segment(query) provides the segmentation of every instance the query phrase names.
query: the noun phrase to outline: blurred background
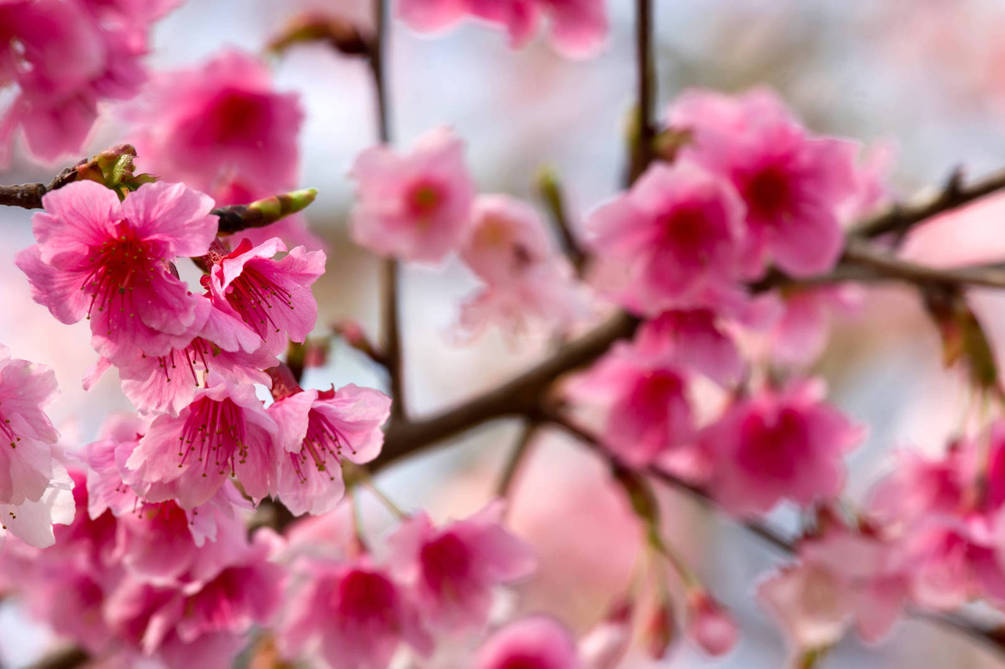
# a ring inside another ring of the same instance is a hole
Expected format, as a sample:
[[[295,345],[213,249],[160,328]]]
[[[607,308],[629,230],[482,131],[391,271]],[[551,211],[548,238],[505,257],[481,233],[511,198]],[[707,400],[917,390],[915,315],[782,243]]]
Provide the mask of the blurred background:
[[[895,193],[906,198],[927,184],[938,184],[958,165],[975,177],[1005,164],[1005,4],[997,0],[700,0],[659,0],[656,4],[660,109],[686,86],[737,91],[759,83],[774,87],[813,129],[896,149],[890,177]],[[608,47],[598,58],[583,62],[563,60],[541,38],[519,52],[510,51],[502,34],[471,22],[435,39],[416,35],[398,21],[392,22],[390,76],[393,138],[401,146],[435,125],[449,124],[467,141],[469,162],[481,192],[506,192],[533,200],[534,174],[546,164],[559,171],[576,220],[619,188],[625,153],[623,132],[635,85],[631,1],[607,0],[612,24]],[[902,446],[936,451],[959,424],[967,402],[964,383],[941,369],[939,339],[908,288],[872,288],[862,309],[836,323],[831,347],[816,368],[829,382],[834,400],[869,429],[869,441],[852,455],[848,498],[854,502],[889,465],[889,452]],[[637,542],[631,514],[600,463],[558,434],[541,434],[516,489],[511,515],[514,526],[541,554],[541,570],[516,595],[513,605],[522,610],[555,612],[580,633],[596,623],[629,579]],[[345,224],[352,188],[345,174],[357,152],[375,142],[372,95],[364,66],[319,46],[296,47],[273,63],[277,89],[299,93],[308,116],[301,133],[302,185],[318,188],[319,199],[307,212],[312,227],[328,244],[328,272],[314,288],[321,308],[318,328],[350,316],[377,333],[377,262],[348,241]],[[461,348],[450,335],[460,302],[477,284],[458,263],[441,267],[405,269],[403,295],[407,394],[416,415],[446,407],[518,372],[540,355],[547,342],[508,340],[494,331]],[[751,596],[758,578],[784,559],[731,522],[672,492],[664,497],[668,537],[737,616],[742,630],[741,644],[729,657],[714,663],[682,643],[661,663],[632,656],[625,667],[779,667],[786,661],[785,640]],[[129,409],[112,371],[88,394],[80,380],[95,363],[86,323],[65,327],[30,300],[27,282],[13,264],[13,254],[31,243],[30,211],[4,208],[0,213],[0,336],[14,356],[43,362],[55,368],[62,393],[50,410],[69,447],[90,441],[107,412]],[[157,25],[150,65],[153,70],[198,64],[226,45],[258,53],[285,18],[301,9],[325,7],[368,22],[369,4],[361,0],[190,0]],[[438,518],[467,516],[490,499],[500,467],[518,434],[519,425],[498,422],[382,473],[380,486],[405,508],[427,507]],[[886,643],[870,650],[849,637],[827,658],[827,668],[1003,666],[994,656],[966,638],[923,623],[904,621]],[[908,254],[939,264],[1005,260],[1005,203],[992,199],[923,229],[908,242]],[[46,632],[25,621],[14,603],[0,604],[0,653],[6,666],[19,666],[48,644]],[[325,367],[309,370],[304,385],[384,384],[382,376],[354,351],[337,342]],[[1005,300],[980,292],[973,300],[1000,353],[1005,351]],[[109,108],[89,147],[98,150],[129,137],[114,108]],[[56,169],[17,159],[0,183],[48,180]],[[793,513],[783,510],[770,519],[780,528],[792,527]],[[378,506],[371,505],[373,526],[390,523]]]

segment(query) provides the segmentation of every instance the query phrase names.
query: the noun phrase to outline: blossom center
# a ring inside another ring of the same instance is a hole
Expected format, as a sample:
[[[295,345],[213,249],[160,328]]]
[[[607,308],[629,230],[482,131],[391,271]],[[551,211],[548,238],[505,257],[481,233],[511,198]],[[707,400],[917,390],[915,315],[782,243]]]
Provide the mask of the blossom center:
[[[431,215],[439,209],[445,200],[444,190],[440,184],[426,179],[413,183],[406,193],[406,204],[408,212],[414,217],[423,218]]]
[[[234,473],[235,463],[244,463],[248,452],[245,436],[244,423],[241,419],[241,409],[228,398],[218,402],[204,396],[192,403],[179,437],[179,468],[192,458],[203,465],[204,477],[211,467],[221,474]]]
[[[257,141],[260,145],[264,129],[269,126],[266,110],[268,100],[262,95],[235,89],[231,89],[221,93],[207,114],[213,133],[213,140],[220,144],[244,144]]]
[[[467,577],[471,566],[471,558],[469,550],[461,540],[453,533],[445,533],[423,546],[420,551],[420,557],[424,579],[432,589],[439,592],[444,590],[452,583],[463,580]]]
[[[335,594],[338,608],[346,614],[360,621],[364,620],[390,622],[396,605],[396,593],[394,587],[387,578],[378,573],[359,570],[352,570],[339,583]]]
[[[87,315],[89,319],[96,307],[99,312],[113,308],[113,303],[117,298],[120,311],[129,311],[132,316],[131,294],[137,287],[148,284],[155,271],[153,259],[145,242],[139,239],[125,221],[120,221],[116,227],[116,236],[107,240],[99,246],[90,248],[89,260],[92,269],[83,282],[80,289],[91,297]]]
[[[336,476],[330,463],[339,464],[343,447],[355,452],[348,441],[328,418],[320,412],[313,409],[308,413],[308,426],[300,452],[290,454],[297,476],[301,482],[306,482],[307,478],[304,468],[310,458],[318,472],[327,473],[329,479],[334,480]]]
[[[241,314],[242,318],[264,338],[271,329],[278,334],[281,330],[271,312],[276,306],[293,310],[292,293],[267,278],[249,262],[244,266],[240,275],[226,288],[226,298],[229,304]]]
[[[0,435],[2,435],[4,441],[8,442],[11,448],[16,448],[17,444],[21,439],[14,431],[11,425],[11,421],[9,418],[5,418],[1,412],[0,415]]]
[[[744,189],[745,199],[752,214],[763,219],[773,219],[783,214],[790,208],[791,196],[790,179],[784,171],[777,167],[768,167],[753,174],[746,183]]]

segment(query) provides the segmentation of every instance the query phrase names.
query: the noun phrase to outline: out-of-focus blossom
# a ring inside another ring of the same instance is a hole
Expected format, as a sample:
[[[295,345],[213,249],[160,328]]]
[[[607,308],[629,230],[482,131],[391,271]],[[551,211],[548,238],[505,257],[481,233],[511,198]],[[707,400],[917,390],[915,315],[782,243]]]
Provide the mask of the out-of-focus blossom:
[[[708,309],[667,311],[640,326],[635,342],[637,350],[644,355],[674,362],[680,366],[704,375],[720,384],[727,386],[738,381],[743,371],[744,363],[732,338],[721,328],[713,311]]]
[[[690,132],[690,141],[682,148],[681,157],[696,161],[732,182],[746,205],[746,234],[745,266],[750,276],[759,276],[767,263],[773,262],[786,273],[799,277],[825,272],[835,265],[842,247],[841,215],[847,202],[856,196],[858,183],[855,166],[856,144],[845,140],[811,135],[798,123],[775,95],[766,89],[756,89],[735,97],[699,90],[686,91],[669,107],[668,120],[670,126]]]
[[[829,518],[821,532],[800,542],[797,563],[782,568],[758,586],[758,599],[779,621],[796,651],[804,652],[829,647],[838,641],[852,623],[865,641],[875,642],[885,636],[898,617],[908,594],[907,564],[902,560],[897,544],[874,534],[853,531],[836,518]]]
[[[147,171],[169,180],[180,181],[209,194],[220,204],[244,204],[296,188],[298,183],[299,156],[297,138],[303,119],[303,112],[297,94],[276,92],[268,67],[253,55],[228,48],[199,66],[157,74],[127,111],[127,117],[136,125],[130,137],[137,150],[139,164]],[[256,230],[242,231],[237,238],[250,238],[257,244],[279,235],[292,244],[304,244],[316,248],[316,241],[307,231],[300,217]]]
[[[303,342],[314,326],[317,319],[317,304],[310,287],[324,271],[326,256],[322,250],[308,251],[303,247],[296,247],[280,259],[273,259],[277,253],[287,251],[281,239],[273,238],[257,246],[245,239],[230,253],[216,259],[207,281],[214,303],[219,307],[237,315],[261,337],[265,343],[260,352],[275,355],[285,350],[289,341]]]
[[[105,99],[126,99],[135,95],[146,76],[139,59],[148,51],[148,33],[152,23],[177,2],[106,2],[98,0],[8,0],[0,5],[0,89],[12,85],[17,88],[0,119],[0,167],[8,163],[11,142],[16,130],[22,130],[30,153],[40,160],[50,162],[68,153],[79,151],[98,116],[98,104]]]
[[[229,385],[212,379],[207,387],[197,392],[195,400],[176,416],[162,415],[154,420],[126,462],[130,485],[149,501],[176,499],[183,508],[191,509],[207,502],[231,476],[236,476],[249,496],[257,502],[268,495],[273,481],[278,457],[277,426],[255,394],[254,388],[246,385]]]
[[[464,160],[462,141],[446,128],[440,128],[429,132],[418,139],[408,154],[398,154],[385,145],[364,150],[355,160],[350,174],[357,184],[357,202],[353,210],[351,222],[353,239],[373,252],[411,261],[438,262],[462,243],[468,229],[475,189]]]
[[[834,316],[851,316],[865,298],[860,286],[852,284],[838,285],[788,290],[778,296],[778,313],[766,330],[767,348],[773,362],[785,365],[804,366],[814,362],[825,349],[828,339],[831,321]]]
[[[493,3],[480,0],[402,0],[399,4],[398,14],[414,29],[421,32],[434,32],[447,29],[469,16],[505,30],[509,36],[511,46],[518,49],[534,37],[541,17],[545,16],[551,20],[551,42],[559,53],[570,58],[586,58],[596,54],[604,44],[608,29],[608,22],[604,0],[501,0]]]
[[[684,162],[670,166],[660,163],[651,166],[628,191],[593,212],[587,222],[591,247],[603,265],[619,267],[624,276],[613,275],[611,284],[599,286],[625,306],[640,313],[657,313],[665,309],[704,306],[720,291],[730,288],[741,275],[741,255],[744,249],[743,204],[731,183],[691,163]]]
[[[232,554],[222,567],[205,579],[187,579],[179,585],[156,585],[131,576],[117,586],[107,599],[104,612],[106,621],[120,640],[131,645],[136,654],[156,658],[171,668],[228,666],[244,643],[244,636],[254,624],[267,622],[278,605],[281,570],[268,560],[276,548],[277,539],[266,531],[258,531],[253,543]]]
[[[295,514],[320,514],[330,512],[342,497],[344,489],[340,464],[343,458],[358,464],[369,462],[379,455],[384,437],[381,427],[390,414],[390,398],[378,391],[349,384],[337,390],[304,390],[276,400],[267,410],[279,427],[278,438],[282,446],[279,457],[273,493]]]
[[[768,511],[784,498],[803,505],[832,498],[840,491],[844,481],[843,456],[861,440],[863,431],[836,409],[823,402],[824,387],[821,382],[803,381],[793,383],[781,392],[765,389],[749,398],[736,401],[716,422],[704,429],[699,439],[701,447],[711,460],[709,488],[726,510],[738,515],[749,515]]]
[[[624,461],[635,466],[647,465],[677,447],[688,443],[695,434],[695,420],[687,393],[688,377],[681,368],[665,357],[648,355],[631,345],[622,343],[616,345],[588,371],[569,382],[567,392],[574,401],[601,408],[604,412],[603,442]]]
[[[688,594],[688,607],[687,636],[709,655],[718,656],[728,653],[737,643],[739,632],[737,625],[731,614],[702,588]]]
[[[511,331],[521,331],[528,322],[563,329],[586,314],[587,308],[584,296],[573,280],[571,267],[565,257],[554,250],[541,219],[533,208],[523,202],[501,195],[481,195],[474,202],[471,230],[460,250],[461,257],[468,266],[486,285],[462,305],[461,324],[463,330],[473,335],[479,333],[488,323],[497,323]]]
[[[508,624],[494,633],[479,649],[473,666],[477,669],[507,669],[514,666],[524,666],[536,669],[581,669],[583,665],[579,658],[576,645],[569,631],[560,623],[552,618],[544,616],[532,616]]]
[[[403,523],[389,540],[389,546],[399,577],[418,592],[418,605],[429,622],[447,631],[480,626],[487,622],[494,585],[513,582],[528,575],[533,571],[535,563],[529,548],[501,525],[502,504],[497,502],[465,520],[455,521],[437,530],[425,513],[417,514]]]
[[[362,669],[384,669],[403,642],[422,654],[431,651],[431,639],[421,626],[420,613],[406,591],[394,582],[385,572],[366,563],[352,564],[338,564],[315,562],[305,567],[307,581],[300,590],[292,594],[292,603],[281,624],[280,641],[287,655],[301,653],[318,654],[331,668]]]
[[[44,211],[33,216],[33,230],[38,243],[18,254],[16,262],[31,281],[33,297],[63,323],[73,323],[86,316],[90,321],[95,349],[103,356],[115,362],[145,355],[159,356],[188,344],[207,318],[209,304],[201,296],[194,296],[169,266],[177,256],[201,256],[207,252],[217,230],[217,219],[209,213],[213,206],[212,199],[181,184],[147,183],[120,202],[114,191],[90,181],[80,181],[48,193],[43,197]]]

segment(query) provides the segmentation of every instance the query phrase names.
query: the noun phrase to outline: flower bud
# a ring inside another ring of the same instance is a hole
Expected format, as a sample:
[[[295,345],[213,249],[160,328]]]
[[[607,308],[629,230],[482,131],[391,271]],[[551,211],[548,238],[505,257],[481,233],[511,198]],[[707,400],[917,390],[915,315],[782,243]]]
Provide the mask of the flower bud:
[[[731,614],[703,589],[698,589],[688,596],[688,618],[687,633],[689,637],[711,656],[726,655],[735,645],[738,638],[738,628]]]

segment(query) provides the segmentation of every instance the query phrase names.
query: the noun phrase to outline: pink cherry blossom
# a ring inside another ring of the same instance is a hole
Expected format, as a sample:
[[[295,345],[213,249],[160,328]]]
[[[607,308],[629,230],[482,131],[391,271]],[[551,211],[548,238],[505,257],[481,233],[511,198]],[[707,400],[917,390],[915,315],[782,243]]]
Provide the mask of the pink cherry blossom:
[[[211,195],[222,204],[244,203],[297,187],[298,161],[297,136],[304,116],[296,94],[275,92],[267,66],[254,56],[228,48],[200,66],[156,74],[128,114],[137,124],[130,141],[137,147],[139,165],[165,179],[180,181]],[[245,195],[236,199],[219,197],[225,192],[235,195],[238,184]]]
[[[277,253],[286,251],[286,245],[278,238],[274,238],[254,247],[250,240],[243,240],[232,252],[217,259],[209,275],[208,283],[215,305],[235,314],[256,332],[264,342],[261,352],[272,356],[285,350],[290,339],[301,343],[313,328],[317,318],[317,304],[310,287],[324,271],[326,255],[322,250],[308,251],[303,247],[297,247],[277,261],[274,257]]]
[[[719,656],[728,653],[737,643],[739,632],[735,621],[728,611],[704,590],[697,590],[688,594],[688,611],[687,634],[700,648],[710,655]]]
[[[279,399],[267,410],[279,427],[279,440],[284,447],[277,464],[276,481],[273,492],[294,514],[310,513],[319,514],[330,512],[343,496],[343,481],[340,465],[343,458],[358,464],[369,462],[379,455],[384,437],[381,427],[390,414],[390,398],[378,391],[349,384],[337,390],[322,391],[304,390]]]
[[[421,32],[434,32],[447,29],[469,15],[479,20],[507,31],[511,46],[518,49],[533,38],[542,14],[551,20],[551,41],[558,52],[569,58],[585,58],[595,55],[605,42],[608,26],[604,0],[503,0],[495,2],[486,2],[482,0],[403,0],[399,5],[399,15],[414,29]]]
[[[571,381],[567,387],[568,394],[578,402],[600,408],[604,414],[603,443],[628,464],[638,466],[649,464],[675,448],[688,443],[695,433],[695,420],[688,395],[688,377],[681,368],[663,357],[647,355],[631,345],[619,342],[589,370]]]
[[[335,564],[318,562],[309,566],[304,587],[292,595],[293,602],[282,623],[280,641],[288,655],[305,652],[317,653],[330,667],[342,669],[384,669],[401,644],[405,643],[421,653],[429,653],[432,641],[420,625],[419,612],[405,590],[398,585],[383,571],[364,562],[359,564]]]
[[[749,398],[735,402],[722,417],[703,431],[700,437],[701,446],[710,456],[712,463],[709,487],[726,510],[738,515],[749,515],[768,511],[784,498],[803,505],[831,498],[839,492],[844,482],[843,456],[862,439],[862,430],[836,409],[823,402],[824,388],[822,383],[807,381],[792,384],[781,392],[765,389]]]
[[[508,669],[512,667],[531,669],[582,669],[583,665],[578,656],[575,642],[567,629],[553,618],[539,615],[512,622],[495,632],[479,649],[473,666],[477,669]]]
[[[645,355],[674,361],[681,366],[702,374],[723,385],[737,383],[743,371],[743,361],[735,343],[728,333],[723,329],[714,312],[709,309],[667,311],[643,324],[638,331],[635,342],[638,351]]]
[[[244,204],[298,187],[299,162],[298,137],[304,114],[297,93],[280,93],[275,89],[268,66],[253,55],[234,49],[224,49],[199,66],[158,73],[125,114],[135,125],[129,139],[137,147],[140,168],[166,179],[180,181],[209,194],[220,204]],[[278,235],[288,242],[320,248],[320,241],[308,232],[302,217],[297,216],[260,228],[237,233],[236,239],[250,238],[256,245]]]
[[[350,173],[357,184],[357,202],[352,213],[351,224],[353,240],[376,253],[410,261],[438,262],[462,243],[468,228],[475,189],[464,160],[462,141],[446,128],[439,128],[425,134],[417,140],[409,153],[402,155],[385,146],[377,146],[366,150],[357,157]]]
[[[89,180],[70,184],[43,196],[45,212],[34,215],[33,228],[38,244],[19,253],[16,262],[30,280],[34,299],[45,306],[63,323],[73,323],[86,316],[90,321],[96,350],[113,361],[133,359],[143,354],[164,355],[172,348],[187,345],[205,318],[206,300],[192,294],[169,265],[178,256],[198,256],[206,253],[217,229],[216,217],[209,214],[213,202],[208,197],[182,185],[161,182],[145,184],[120,202],[115,192]]]
[[[535,562],[529,548],[501,525],[502,505],[496,502],[466,520],[456,521],[437,529],[425,513],[416,514],[402,524],[388,542],[399,577],[418,593],[420,607],[428,621],[446,630],[481,626],[488,620],[494,585],[511,583],[528,575],[534,570]]]
[[[725,180],[691,163],[679,162],[672,167],[662,163],[654,164],[636,182],[631,189],[593,212],[588,219],[589,242],[603,264],[619,267],[623,275],[614,285],[603,287],[625,306],[642,313],[653,313],[669,308],[705,306],[711,294],[726,289],[739,278],[739,263],[744,246],[743,205],[734,188]]]
[[[158,658],[169,668],[228,666],[243,644],[243,637],[254,624],[267,621],[278,606],[281,570],[269,560],[278,548],[276,535],[259,530],[253,543],[232,554],[226,564],[205,579],[192,579],[178,585],[154,585],[141,579],[127,578],[108,597],[105,607],[105,619],[123,641],[130,642],[141,655]]]
[[[204,387],[211,372],[232,384],[250,383],[269,384],[268,375],[261,371],[277,364],[276,357],[265,349],[262,338],[247,324],[230,311],[225,311],[212,304],[206,311],[206,319],[197,336],[185,347],[172,349],[162,356],[146,355],[120,362],[118,369],[124,393],[139,411],[177,413],[190,403],[199,389]]]
[[[49,163],[67,153],[79,151],[98,116],[98,104],[105,99],[127,99],[136,93],[145,77],[139,58],[148,50],[148,33],[151,23],[170,8],[172,3],[152,2],[141,12],[132,11],[125,3],[111,3],[92,0],[34,0],[0,2],[0,88],[13,84],[17,88],[0,120],[0,166],[8,161],[11,140],[17,129],[22,130],[29,150],[34,157]]]
[[[826,522],[823,531],[800,542],[798,563],[784,567],[758,585],[758,598],[762,605],[778,619],[791,643],[799,652],[829,647],[840,639],[853,623],[864,640],[874,643],[886,635],[898,617],[908,593],[907,565],[898,553],[897,544],[874,534],[854,532],[836,518]]]
[[[565,257],[555,251],[540,217],[532,207],[520,201],[501,195],[481,195],[476,198],[473,208],[471,229],[460,251],[461,257],[468,266],[486,285],[463,304],[460,322],[463,331],[471,337],[480,333],[489,324],[498,323],[509,331],[525,330],[528,323],[565,328],[587,314],[584,296],[573,280],[572,269]]]
[[[859,286],[850,284],[788,291],[780,296],[781,312],[768,331],[769,346],[772,359],[778,363],[796,366],[804,366],[811,363],[820,356],[827,344],[831,321],[834,316],[850,316],[862,303],[864,296]]]
[[[58,454],[56,444],[59,435],[42,409],[52,398],[56,391],[56,378],[51,370],[24,360],[12,359],[7,348],[0,344],[0,504],[15,506],[27,501],[39,501],[48,487],[53,476]]]
[[[231,476],[236,476],[249,496],[258,502],[269,493],[278,454],[276,442],[277,426],[255,394],[254,388],[246,385],[230,385],[211,378],[208,386],[198,391],[193,402],[176,416],[162,415],[155,419],[125,463],[131,472],[130,483],[148,501],[163,501],[174,497],[183,508],[191,509],[207,502]]]
[[[798,123],[773,93],[764,89],[756,89],[734,97],[701,90],[686,91],[670,107],[667,120],[672,127],[689,131],[691,140],[682,151],[683,158],[694,160],[732,181],[746,205],[747,238],[745,263],[752,276],[759,276],[767,262],[773,262],[786,273],[801,277],[825,272],[833,267],[843,246],[843,236],[840,217],[846,203],[857,194],[857,177],[855,167],[856,144],[848,141],[812,135]]]

